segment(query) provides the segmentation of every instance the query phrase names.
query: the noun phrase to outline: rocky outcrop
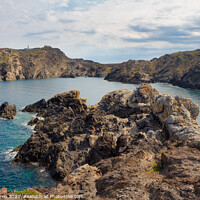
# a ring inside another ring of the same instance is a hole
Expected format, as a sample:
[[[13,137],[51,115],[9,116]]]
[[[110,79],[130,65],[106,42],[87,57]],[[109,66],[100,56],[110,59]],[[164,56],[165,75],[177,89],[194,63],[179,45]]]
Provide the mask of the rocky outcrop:
[[[153,112],[154,114],[159,120],[163,125],[169,135],[169,137],[174,138],[178,137],[178,139],[189,140],[195,139],[200,141],[200,130],[196,121],[195,120],[199,112],[199,106],[191,101],[191,99],[183,99],[180,95],[175,97],[174,98],[167,94],[163,94],[165,95],[159,95],[155,97],[154,98],[152,102]]]
[[[3,195],[7,193],[7,188],[4,187],[0,189],[0,195]]]
[[[86,103],[85,99],[79,98],[79,91],[69,91],[71,92],[62,93],[55,96],[47,101],[42,100],[32,105],[27,106],[23,111],[28,111],[30,112],[37,111],[45,120],[36,120],[36,124],[35,129],[38,134],[33,134],[31,138],[23,145],[14,161],[20,163],[40,162],[47,168],[55,179],[60,180],[64,178],[69,173],[86,162],[86,158],[88,157],[90,149],[95,145],[95,141],[98,139],[98,135],[100,135],[105,131],[117,135],[117,133],[126,128],[126,127],[130,129],[130,125],[128,124],[128,120],[121,119],[113,115],[106,115],[103,110],[96,110],[92,108]]]
[[[200,162],[199,158],[200,144],[200,131],[197,123],[195,120],[199,112],[199,107],[190,99],[184,99],[179,95],[172,97],[167,94],[159,94],[157,90],[153,89],[150,85],[142,84],[137,89],[132,92],[127,90],[118,90],[105,95],[97,105],[91,106],[87,104],[85,99],[79,98],[79,91],[70,91],[56,95],[47,101],[43,100],[28,106],[23,111],[36,111],[38,114],[37,119],[31,124],[36,124],[35,128],[35,132],[20,149],[13,163],[25,163],[38,162],[46,168],[50,173],[52,177],[62,182],[53,191],[62,194],[71,194],[82,195],[82,199],[186,199],[198,199],[199,193],[199,185],[200,177],[194,174],[200,174]],[[43,117],[42,121],[39,117]]]
[[[0,107],[0,116],[7,119],[14,119],[14,115],[15,116],[17,111],[16,110],[16,106],[14,105],[9,105],[8,102],[4,102]]]

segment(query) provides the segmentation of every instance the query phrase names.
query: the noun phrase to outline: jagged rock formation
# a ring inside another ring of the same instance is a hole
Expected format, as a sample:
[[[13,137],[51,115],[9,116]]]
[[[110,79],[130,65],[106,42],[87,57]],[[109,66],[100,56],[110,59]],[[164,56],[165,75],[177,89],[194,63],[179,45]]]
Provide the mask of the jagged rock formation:
[[[16,105],[9,105],[8,102],[4,102],[0,107],[0,116],[7,119],[14,119],[14,117],[16,114]]]
[[[179,95],[172,97],[167,94],[159,94],[157,90],[153,89],[150,85],[143,84],[134,91],[122,90],[115,91],[105,95],[97,105],[91,106],[87,104],[85,99],[79,98],[79,91],[71,91],[56,95],[47,101],[42,100],[26,107],[23,111],[38,112],[38,119],[31,122],[36,124],[34,133],[20,149],[13,163],[25,163],[38,162],[45,167],[55,179],[62,181],[57,187],[50,190],[53,194],[67,194],[82,195],[84,199],[169,199],[198,199],[200,192],[200,160],[199,156],[200,146],[200,129],[195,120],[199,112],[199,108],[197,104],[193,103],[191,99],[184,99]],[[39,192],[47,192],[42,188],[38,188]]]

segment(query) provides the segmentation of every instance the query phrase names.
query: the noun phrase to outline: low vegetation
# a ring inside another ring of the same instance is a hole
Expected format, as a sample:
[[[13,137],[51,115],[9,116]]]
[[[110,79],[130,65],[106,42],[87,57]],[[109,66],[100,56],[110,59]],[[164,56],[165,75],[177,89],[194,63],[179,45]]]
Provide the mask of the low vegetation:
[[[39,196],[40,195],[36,192],[28,189],[27,190],[19,191],[15,191],[15,194],[19,195],[22,194],[27,194],[35,196]]]
[[[159,164],[157,163],[155,163],[152,169],[147,172],[146,174],[148,174],[155,171],[160,171],[161,170]]]

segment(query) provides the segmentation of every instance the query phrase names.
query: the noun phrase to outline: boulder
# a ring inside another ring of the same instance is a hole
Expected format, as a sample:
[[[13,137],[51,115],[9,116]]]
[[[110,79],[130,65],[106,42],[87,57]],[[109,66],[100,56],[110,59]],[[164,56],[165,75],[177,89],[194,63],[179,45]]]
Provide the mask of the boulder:
[[[175,96],[175,98],[178,102],[179,104],[183,104],[185,108],[189,111],[192,118],[192,119],[196,120],[197,116],[198,118],[199,112],[199,105],[193,102],[191,98],[184,98],[180,95],[176,95],[178,96]]]
[[[138,87],[137,87],[129,98],[128,101],[128,106],[130,107],[134,107],[138,104],[140,103],[145,104],[149,104],[151,101],[152,97],[157,95],[159,94],[157,90],[153,88],[152,87],[151,85],[147,84],[142,84]]]
[[[0,195],[8,194],[7,193],[7,188],[4,187],[0,189]]]
[[[101,172],[98,168],[94,166],[89,166],[88,164],[84,164],[86,165],[81,166],[75,170],[71,173],[67,175],[67,176],[63,181],[62,183],[57,186],[57,191],[58,189],[59,194],[67,194],[80,195],[81,199],[88,199],[93,200],[91,199],[96,199],[96,191],[97,193],[96,186],[96,180],[98,180],[101,176]]]
[[[199,107],[189,99],[185,99],[179,96],[173,97],[171,95],[167,94],[159,94],[161,95],[154,96],[152,99],[151,104],[153,112],[153,113],[159,120],[163,127],[166,134],[171,138],[176,138],[180,140],[196,140],[200,141],[200,130],[197,124],[198,124],[195,120],[199,112]]]
[[[7,72],[6,77],[5,75],[5,80],[8,81],[12,81],[17,79],[15,74],[12,72]]]
[[[126,110],[127,110],[127,102],[132,93],[132,92],[126,89],[120,89],[122,90],[117,90],[109,93],[104,96],[103,97],[99,103],[99,108],[103,110],[107,113],[110,114],[114,114],[118,116],[119,116],[123,115],[123,111]]]
[[[7,119],[14,119],[14,115],[15,116],[17,111],[16,110],[16,105],[9,105],[8,102],[4,102],[0,107],[0,116]]]
[[[101,159],[105,159],[113,156],[113,150],[115,146],[113,139],[113,136],[109,134],[104,134],[104,135],[99,137],[96,142],[96,143],[91,150],[89,154],[88,160],[87,162],[92,165],[93,164],[101,160]]]
[[[19,145],[19,146],[13,149],[12,152],[18,152],[22,147],[22,145]]]
[[[44,99],[42,99],[33,104],[27,106],[21,111],[26,112],[35,112],[33,113],[40,112],[43,108],[44,110],[47,106],[46,100]]]
[[[37,117],[33,119],[28,122],[29,127],[30,126],[34,126],[33,125],[37,124],[37,123],[39,120]]]

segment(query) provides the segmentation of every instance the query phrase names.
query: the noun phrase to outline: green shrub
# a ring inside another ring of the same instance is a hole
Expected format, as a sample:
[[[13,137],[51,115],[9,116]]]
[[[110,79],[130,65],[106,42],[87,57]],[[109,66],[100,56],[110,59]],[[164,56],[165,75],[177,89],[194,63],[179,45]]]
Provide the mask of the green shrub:
[[[155,163],[153,167],[153,169],[152,169],[145,174],[148,174],[154,171],[160,171],[161,170],[158,164],[159,163]]]
[[[33,191],[26,189],[28,190],[20,191],[15,191],[15,194],[19,194],[17,195],[22,194],[31,194],[29,195],[39,196],[39,194],[37,192]]]

